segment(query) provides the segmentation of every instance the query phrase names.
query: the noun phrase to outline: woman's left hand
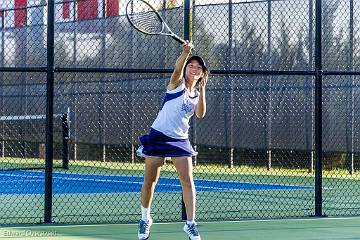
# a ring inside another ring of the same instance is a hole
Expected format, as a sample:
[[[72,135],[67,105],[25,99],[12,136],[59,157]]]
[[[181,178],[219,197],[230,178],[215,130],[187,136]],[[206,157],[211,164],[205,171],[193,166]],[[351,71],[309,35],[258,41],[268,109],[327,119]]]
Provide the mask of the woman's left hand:
[[[209,73],[208,71],[205,71],[200,81],[199,85],[199,89],[200,91],[205,89],[205,87],[208,81],[208,77]]]

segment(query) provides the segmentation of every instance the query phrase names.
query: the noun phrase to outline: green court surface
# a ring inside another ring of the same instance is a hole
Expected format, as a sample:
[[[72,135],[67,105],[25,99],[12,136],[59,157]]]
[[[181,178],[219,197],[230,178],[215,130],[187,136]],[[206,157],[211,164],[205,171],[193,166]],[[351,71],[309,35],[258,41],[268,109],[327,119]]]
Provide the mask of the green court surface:
[[[203,222],[199,223],[199,228],[203,240],[289,240],[339,240],[360,239],[360,218],[309,218],[305,219],[265,220],[238,221],[236,222]],[[88,240],[92,239],[103,239],[136,240],[137,225],[133,224],[100,224],[98,225],[51,225],[12,227],[2,227],[0,231],[0,239],[47,239],[51,240],[70,239]],[[177,240],[188,239],[182,231],[183,223],[159,223],[152,226],[150,239],[155,240],[168,240],[172,239]]]

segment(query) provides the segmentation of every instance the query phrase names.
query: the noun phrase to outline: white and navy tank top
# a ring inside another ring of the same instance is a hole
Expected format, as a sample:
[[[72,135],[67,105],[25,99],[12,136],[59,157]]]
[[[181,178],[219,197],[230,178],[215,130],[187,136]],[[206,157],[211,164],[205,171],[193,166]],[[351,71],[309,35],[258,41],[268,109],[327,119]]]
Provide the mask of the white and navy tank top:
[[[194,97],[190,97],[186,88],[185,84],[185,80],[183,79],[182,83],[176,88],[172,90],[167,90],[163,102],[162,107],[155,120],[151,127],[156,130],[161,132],[166,135],[172,138],[179,139],[187,139],[188,137],[189,122],[194,113],[197,104],[199,100],[199,93],[197,90]]]

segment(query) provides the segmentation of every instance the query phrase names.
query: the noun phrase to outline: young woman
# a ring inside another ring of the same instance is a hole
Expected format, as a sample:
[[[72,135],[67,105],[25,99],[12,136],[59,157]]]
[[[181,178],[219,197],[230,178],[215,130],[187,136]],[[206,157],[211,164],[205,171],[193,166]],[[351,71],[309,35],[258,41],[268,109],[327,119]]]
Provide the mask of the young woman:
[[[168,84],[166,94],[160,111],[150,129],[149,135],[140,136],[141,145],[137,152],[141,156],[145,157],[145,167],[144,180],[141,191],[141,207],[142,217],[139,224],[138,236],[140,240],[148,239],[150,234],[150,228],[153,222],[150,213],[150,208],[154,193],[154,189],[160,174],[160,169],[164,162],[165,158],[171,158],[176,169],[181,183],[187,216],[187,221],[184,227],[184,231],[188,234],[190,240],[202,240],[196,227],[195,218],[195,211],[196,195],[193,177],[192,157],[197,154],[192,147],[188,138],[189,121],[195,112],[197,118],[204,118],[206,111],[206,93],[205,89],[208,79],[209,72],[203,59],[198,56],[189,57],[193,47],[191,43],[187,42],[183,47],[183,51],[177,60],[170,80]]]

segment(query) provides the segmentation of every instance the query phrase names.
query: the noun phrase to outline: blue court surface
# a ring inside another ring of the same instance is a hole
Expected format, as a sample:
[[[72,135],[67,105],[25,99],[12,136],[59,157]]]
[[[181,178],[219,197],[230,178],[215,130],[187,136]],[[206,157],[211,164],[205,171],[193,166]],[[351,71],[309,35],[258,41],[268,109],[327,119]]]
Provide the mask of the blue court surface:
[[[92,174],[53,173],[53,193],[58,194],[83,193],[113,193],[140,192],[143,177],[137,176],[96,175]],[[44,194],[44,173],[41,171],[30,171],[5,171],[0,173],[0,194]],[[312,190],[313,186],[303,186],[279,184],[249,183],[231,181],[211,180],[195,180],[195,184],[197,192],[204,191],[236,191],[283,190]],[[181,187],[177,178],[160,178],[156,187],[155,191],[160,192],[181,192]]]

